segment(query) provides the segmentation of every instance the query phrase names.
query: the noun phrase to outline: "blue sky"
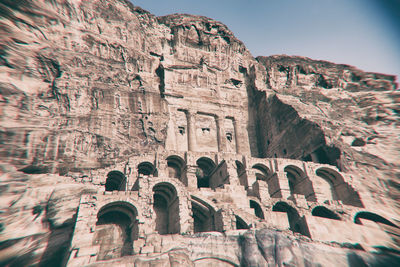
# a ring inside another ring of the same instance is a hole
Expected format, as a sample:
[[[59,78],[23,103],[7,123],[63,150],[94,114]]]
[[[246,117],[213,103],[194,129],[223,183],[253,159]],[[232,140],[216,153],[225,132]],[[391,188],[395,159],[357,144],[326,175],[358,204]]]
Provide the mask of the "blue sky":
[[[400,76],[400,0],[200,0],[131,0],[133,4],[141,7],[158,16],[176,13],[185,13],[206,16],[222,22],[232,30],[236,37],[243,41],[254,57],[261,55],[265,56],[277,54],[297,55],[351,65],[363,70],[391,74]]]

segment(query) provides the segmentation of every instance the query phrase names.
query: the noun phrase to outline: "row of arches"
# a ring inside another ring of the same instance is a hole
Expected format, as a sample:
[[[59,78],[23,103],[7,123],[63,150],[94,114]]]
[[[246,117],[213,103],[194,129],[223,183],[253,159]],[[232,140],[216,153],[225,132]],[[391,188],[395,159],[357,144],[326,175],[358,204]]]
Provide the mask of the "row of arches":
[[[102,207],[97,214],[96,233],[93,241],[94,245],[99,245],[100,249],[98,256],[99,261],[133,254],[133,243],[139,236],[138,212],[135,206],[130,203],[122,201],[117,201],[108,204]],[[153,209],[155,213],[155,231],[162,235],[171,234],[177,234],[181,232],[179,199],[176,188],[172,184],[165,182],[157,183],[153,188]],[[216,211],[214,207],[206,202],[192,195],[191,200],[191,212],[193,220],[193,227],[194,233],[218,231],[223,232],[223,223],[221,210]],[[304,216],[301,216],[295,207],[284,201],[279,201],[273,205],[272,212],[286,212],[291,231],[307,236],[311,236]],[[361,224],[366,220],[385,225],[398,228],[394,223],[375,213],[364,211],[360,211],[354,217],[354,223]],[[335,212],[323,206],[317,206],[312,209],[311,215],[336,220],[342,220],[340,216]],[[253,209],[255,216],[263,220],[268,219],[258,201],[250,200],[249,206]],[[250,227],[243,218],[235,213],[236,229],[249,229]]]
[[[211,158],[203,157],[198,159],[196,163],[197,167],[196,171],[197,185],[198,188],[203,188],[210,187],[210,179],[211,175],[217,166]],[[173,178],[180,180],[187,187],[188,183],[185,171],[186,171],[186,164],[184,160],[180,157],[176,155],[166,157],[167,165],[167,171],[168,177]],[[105,191],[124,191],[126,188],[126,177],[122,172],[114,170],[108,173],[105,186]],[[150,162],[146,161],[138,164],[137,169],[139,176],[150,176],[158,177],[158,171],[154,164]]]
[[[273,206],[272,211],[277,212],[283,212],[287,213],[290,229],[294,232],[296,232],[306,236],[310,236],[307,224],[304,218],[300,216],[299,212],[293,207],[286,202],[280,201]],[[382,224],[392,227],[399,228],[399,227],[390,221],[379,215],[371,212],[365,211],[361,211],[356,213],[354,217],[354,223],[362,225],[363,220],[367,220],[375,223]],[[342,220],[342,218],[335,212],[323,206],[315,206],[311,212],[312,216],[320,217],[335,220]]]
[[[318,188],[319,197],[326,200],[339,200],[346,204],[356,206],[363,207],[359,194],[349,185],[345,182],[341,174],[331,168],[323,167],[317,169],[315,174],[319,179],[312,182],[302,169],[294,165],[288,165],[283,170],[286,176],[291,195],[304,195],[308,201],[315,201],[317,198],[315,189],[312,183],[315,183],[315,187]],[[269,191],[271,197],[283,197],[275,192],[279,192],[280,186],[279,178],[265,165],[261,163],[257,163],[250,168],[254,173],[257,180],[261,180],[267,182]],[[197,163],[199,169],[196,174],[198,181],[198,187],[210,187],[210,181],[211,175],[215,170],[217,166],[210,158],[200,158]],[[240,161],[236,160],[235,163],[240,185],[244,186],[246,189],[250,187],[245,167]]]
[[[135,206],[130,203],[122,201],[116,201],[103,206],[99,211],[97,215],[96,231],[93,244],[100,247],[97,260],[107,260],[112,258],[116,258],[128,255],[133,255],[133,243],[139,236],[138,212]],[[171,183],[162,182],[155,185],[152,190],[153,194],[153,208],[155,215],[155,230],[159,235],[176,234],[180,233],[180,211],[179,200],[176,188]],[[191,202],[194,233],[218,231],[221,232],[223,226],[221,214],[217,212],[211,205],[193,196]]]
[[[348,205],[363,207],[363,205],[359,195],[350,185],[346,183],[343,177],[339,172],[327,167],[321,167],[316,170],[315,174],[318,179],[311,181],[304,171],[297,166],[293,165],[287,165],[283,170],[287,179],[290,195],[304,195],[308,201],[315,201],[317,198],[317,193],[319,199],[330,200],[339,200]],[[266,181],[268,185],[271,197],[282,197],[280,190],[279,179],[275,174],[271,172],[269,168],[262,164],[256,164],[251,168],[255,171],[256,179]]]
[[[311,180],[302,169],[294,165],[287,165],[283,170],[286,177],[290,195],[304,195],[308,201],[315,201],[316,199],[331,200],[339,200],[348,205],[363,207],[359,194],[348,184],[345,181],[341,174],[331,168],[325,167],[318,168],[315,172],[316,179]],[[222,168],[211,159],[207,157],[201,157],[196,162],[196,169],[195,173],[197,181],[197,188],[217,188],[224,178],[217,175],[216,170]],[[256,180],[261,180],[267,182],[270,197],[282,198],[281,183],[277,174],[272,172],[267,166],[261,163],[257,163],[250,168],[255,175]],[[186,162],[180,157],[175,154],[166,158],[167,164],[167,175],[171,178],[175,178],[181,181],[184,185],[188,186]],[[106,191],[126,190],[126,178],[123,173],[116,171],[111,171],[107,176],[105,187]],[[150,162],[146,161],[138,164],[137,168],[139,176],[147,176],[151,175],[157,177],[158,173],[157,168]],[[240,184],[247,189],[251,186],[248,179],[246,169],[242,162],[235,160],[236,169]]]

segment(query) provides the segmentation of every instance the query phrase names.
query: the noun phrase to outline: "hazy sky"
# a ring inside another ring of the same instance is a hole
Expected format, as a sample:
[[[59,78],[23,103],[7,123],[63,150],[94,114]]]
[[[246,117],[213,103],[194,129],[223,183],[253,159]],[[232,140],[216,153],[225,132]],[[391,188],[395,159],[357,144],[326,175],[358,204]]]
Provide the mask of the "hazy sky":
[[[349,64],[366,71],[379,72],[400,76],[400,0],[130,0],[133,4],[141,7],[158,16],[176,13],[186,13],[206,16],[222,22],[228,26],[238,39],[242,40],[254,56],[281,54],[306,56],[315,59],[329,60],[335,63]]]

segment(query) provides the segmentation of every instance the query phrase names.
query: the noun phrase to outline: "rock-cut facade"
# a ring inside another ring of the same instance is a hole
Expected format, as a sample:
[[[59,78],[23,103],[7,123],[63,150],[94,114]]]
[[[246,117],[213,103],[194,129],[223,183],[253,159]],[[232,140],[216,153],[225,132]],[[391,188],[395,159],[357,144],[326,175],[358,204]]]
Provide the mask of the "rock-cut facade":
[[[1,117],[0,140],[1,180],[0,265],[15,266],[394,266],[400,262],[399,172],[400,168],[399,92],[394,76],[361,71],[351,66],[285,55],[254,58],[241,41],[222,23],[205,17],[179,14],[157,17],[127,1],[38,0],[0,3],[0,67]]]

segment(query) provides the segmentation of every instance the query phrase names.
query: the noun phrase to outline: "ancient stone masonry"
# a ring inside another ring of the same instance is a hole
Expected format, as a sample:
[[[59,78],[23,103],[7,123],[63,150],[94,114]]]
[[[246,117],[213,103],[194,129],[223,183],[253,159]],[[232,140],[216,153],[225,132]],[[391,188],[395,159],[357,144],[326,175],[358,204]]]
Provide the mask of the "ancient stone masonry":
[[[400,161],[399,92],[393,76],[363,72],[353,67],[299,57],[275,56],[254,58],[240,40],[222,23],[205,17],[179,14],[157,17],[127,1],[37,0],[0,3],[0,141],[1,179],[0,266],[334,266],[396,266],[400,261],[400,215],[398,211]]]

